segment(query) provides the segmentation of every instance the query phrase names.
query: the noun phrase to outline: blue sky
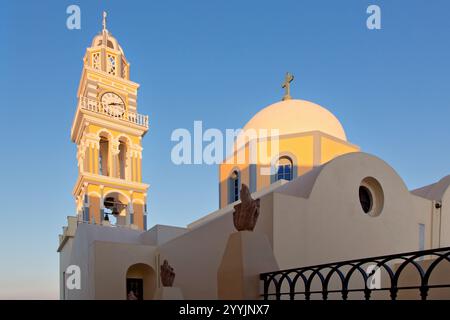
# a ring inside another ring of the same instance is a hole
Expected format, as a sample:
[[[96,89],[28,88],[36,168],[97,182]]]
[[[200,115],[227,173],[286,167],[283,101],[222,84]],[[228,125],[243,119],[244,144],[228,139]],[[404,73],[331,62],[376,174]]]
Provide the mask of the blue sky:
[[[450,19],[450,2],[445,0],[423,1],[366,1],[360,0],[270,1],[208,0],[186,1],[2,1],[0,11],[2,114],[0,118],[0,132],[2,136],[0,186],[2,197],[0,232],[0,298],[58,298],[58,275],[57,236],[69,215],[74,214],[74,203],[71,193],[77,176],[76,147],[70,140],[70,129],[76,105],[76,92],[82,68],[82,58],[93,37],[101,28],[101,11],[108,11],[108,28],[119,41],[131,65],[131,79],[141,84],[138,100],[138,111],[150,117],[151,128],[144,139],[143,180],[149,183],[149,226],[157,223],[183,226],[218,207],[218,167],[204,165],[176,166],[171,162],[170,152],[174,144],[169,138],[175,128],[192,129],[194,120],[202,120],[205,128],[240,128],[260,109],[280,99],[283,93],[280,85],[287,70],[296,76],[292,89],[292,96],[315,102],[326,107],[340,119],[351,142],[387,161],[404,179],[410,189],[431,183],[450,173],[449,123],[450,109]],[[366,28],[366,8],[371,4],[380,5],[382,12],[382,30],[371,31]],[[81,30],[68,30],[66,9],[72,3],[81,7]]]

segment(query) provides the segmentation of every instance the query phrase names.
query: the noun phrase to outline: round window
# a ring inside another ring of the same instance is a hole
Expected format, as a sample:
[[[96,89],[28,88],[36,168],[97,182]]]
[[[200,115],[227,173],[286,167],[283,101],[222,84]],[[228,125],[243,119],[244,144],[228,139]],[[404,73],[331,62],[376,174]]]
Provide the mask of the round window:
[[[381,185],[375,178],[371,177],[365,177],[361,182],[359,189],[359,201],[363,212],[369,216],[375,217],[381,214],[384,206],[384,193]]]
[[[370,191],[367,187],[363,186],[360,186],[359,191],[359,198],[361,206],[365,214],[369,213],[373,205],[373,200],[372,195]]]

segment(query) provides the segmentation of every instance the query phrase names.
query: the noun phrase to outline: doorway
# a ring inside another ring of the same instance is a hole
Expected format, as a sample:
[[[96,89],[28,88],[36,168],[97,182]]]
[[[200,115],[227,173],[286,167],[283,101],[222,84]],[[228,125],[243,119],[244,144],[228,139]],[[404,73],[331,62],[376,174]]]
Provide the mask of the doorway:
[[[127,278],[126,280],[127,300],[143,300],[143,279],[131,278]]]
[[[156,285],[156,275],[153,268],[147,264],[141,263],[137,263],[129,267],[126,273],[126,290],[125,299],[134,300],[149,300],[153,299],[155,293]]]

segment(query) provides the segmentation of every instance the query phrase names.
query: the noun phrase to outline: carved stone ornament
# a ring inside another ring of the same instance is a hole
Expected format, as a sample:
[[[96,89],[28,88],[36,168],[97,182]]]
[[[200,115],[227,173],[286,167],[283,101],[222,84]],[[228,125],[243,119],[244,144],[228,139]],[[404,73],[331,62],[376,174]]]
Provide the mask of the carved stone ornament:
[[[242,184],[240,195],[241,203],[234,206],[233,218],[233,222],[235,227],[238,231],[243,231],[247,230],[249,231],[253,231],[257,221],[259,215],[260,205],[260,200],[258,199],[255,200],[251,198],[250,191],[246,184]]]
[[[167,260],[164,260],[163,264],[160,267],[160,274],[162,285],[165,287],[172,287],[174,282],[175,274],[174,270],[169,264]]]

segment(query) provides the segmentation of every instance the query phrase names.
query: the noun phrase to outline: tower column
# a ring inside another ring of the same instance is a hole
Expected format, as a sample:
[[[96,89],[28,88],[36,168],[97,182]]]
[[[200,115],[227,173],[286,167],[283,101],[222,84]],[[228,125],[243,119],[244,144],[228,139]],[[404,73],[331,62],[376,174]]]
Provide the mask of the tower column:
[[[136,146],[137,152],[137,182],[142,182],[142,152],[143,148],[139,145]]]
[[[141,182],[142,178],[141,166],[142,160],[141,154],[139,153],[137,157],[137,182]]]
[[[142,204],[136,201],[134,201],[132,205],[134,214],[133,217],[134,222],[133,224],[137,226],[140,230],[143,230],[144,226],[144,204]]]
[[[92,133],[87,133],[85,136],[84,140],[84,144],[86,149],[87,161],[87,166],[83,169],[91,173],[98,173],[98,162],[99,156],[98,152],[99,148],[99,144],[100,138],[96,135]]]
[[[104,219],[104,213],[105,215],[104,208],[104,186],[102,185],[100,185],[100,193],[99,210],[99,223],[101,223]]]
[[[146,231],[147,229],[147,195],[145,192],[144,197],[144,204],[143,221],[143,230]]]
[[[99,144],[96,144],[94,148],[94,160],[93,158],[94,164],[94,172],[92,173],[99,174]]]
[[[85,151],[86,149],[84,144],[83,142],[78,145],[77,156],[78,163],[79,173],[81,173],[84,171],[85,163],[85,155],[86,157]]]
[[[135,181],[136,181],[137,172],[136,163],[136,157],[135,152],[133,152],[132,159],[132,173],[133,171],[132,180]]]
[[[89,205],[90,221],[91,223],[100,224],[102,223],[103,217],[101,217],[100,206],[100,198],[99,196],[95,194],[91,194],[90,196],[89,194],[89,201],[90,207]]]
[[[130,168],[131,174],[131,179],[132,181],[136,181],[136,151],[133,149],[130,153],[130,160],[131,164]]]
[[[122,74],[122,68],[123,70],[122,61],[122,54],[118,53],[120,54],[117,55],[116,68],[117,75],[121,76]]]
[[[119,161],[118,157],[120,152],[119,147],[119,141],[115,139],[111,141],[111,165],[110,176],[113,177],[119,177],[119,169],[120,169],[118,165]]]
[[[89,143],[88,146],[88,172],[92,173],[93,171],[93,147],[91,143]]]
[[[131,150],[131,146],[127,146],[127,149],[125,159],[125,179],[129,181],[133,179],[132,176],[133,172],[131,171],[133,170],[132,167],[133,163],[132,159],[133,155],[133,151]]]
[[[141,166],[142,152],[142,148],[141,146],[137,144],[133,144],[130,148],[130,177],[132,181],[141,182],[141,173],[142,175]]]

